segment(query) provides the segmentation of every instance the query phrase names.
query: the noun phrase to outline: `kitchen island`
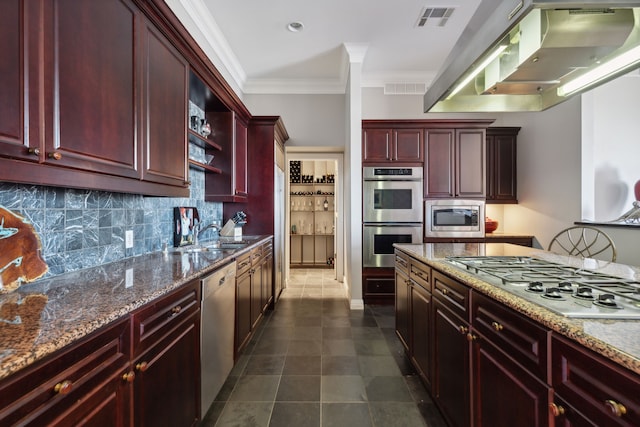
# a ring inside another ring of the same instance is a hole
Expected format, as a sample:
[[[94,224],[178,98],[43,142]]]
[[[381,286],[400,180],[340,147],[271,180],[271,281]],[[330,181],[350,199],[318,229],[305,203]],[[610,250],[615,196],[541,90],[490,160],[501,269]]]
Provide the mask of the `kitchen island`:
[[[268,263],[272,236],[244,236],[243,244],[232,249],[198,250],[170,249],[166,252],[156,252],[23,285],[13,292],[0,295],[0,423],[27,425],[75,425],[83,421],[93,425],[158,425],[154,416],[166,416],[162,421],[174,425],[192,425],[199,418],[200,350],[200,278],[237,259]],[[272,285],[270,279],[255,283]],[[273,271],[269,268],[263,268],[265,275]],[[231,242],[224,247],[235,246]]]
[[[510,292],[508,287],[446,261],[446,257],[534,257],[545,261],[638,281],[640,269],[618,264],[552,254],[542,250],[507,244],[436,243],[416,245],[396,243],[396,330],[409,356],[450,426],[485,425],[525,425],[545,426],[563,422],[575,425],[639,425],[640,412],[640,320],[566,317]]]

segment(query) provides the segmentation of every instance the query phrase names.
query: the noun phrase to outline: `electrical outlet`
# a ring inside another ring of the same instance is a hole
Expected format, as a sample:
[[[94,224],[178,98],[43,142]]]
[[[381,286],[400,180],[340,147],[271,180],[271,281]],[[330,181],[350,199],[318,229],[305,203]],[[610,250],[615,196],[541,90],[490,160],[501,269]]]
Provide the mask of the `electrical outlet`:
[[[134,239],[133,230],[126,230],[125,235],[125,249],[128,249],[133,247],[134,245]]]
[[[129,288],[133,286],[133,268],[130,268],[125,271],[125,288]]]

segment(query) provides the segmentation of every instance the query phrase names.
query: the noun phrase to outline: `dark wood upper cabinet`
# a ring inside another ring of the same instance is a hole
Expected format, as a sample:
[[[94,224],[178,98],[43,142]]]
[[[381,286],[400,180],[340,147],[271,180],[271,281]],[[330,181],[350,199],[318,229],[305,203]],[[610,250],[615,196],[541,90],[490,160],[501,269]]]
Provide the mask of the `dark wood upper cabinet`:
[[[45,79],[46,97],[53,102],[45,104],[47,121],[53,125],[46,130],[52,133],[45,138],[44,162],[62,166],[134,178],[140,177],[136,139],[136,38],[137,10],[133,4],[125,0],[79,2],[74,0],[57,0],[52,2],[45,2],[44,24]]]
[[[425,198],[484,198],[486,193],[485,187],[486,173],[485,132],[484,128],[459,128],[443,129],[425,129],[425,176],[424,180]]]
[[[486,199],[487,203],[498,203],[502,204],[517,203],[517,135],[520,129],[519,127],[489,127],[486,131],[487,171],[487,195]]]
[[[31,70],[30,63],[38,64],[37,52],[31,46],[37,46],[37,39],[29,36],[30,26],[39,24],[33,21],[33,8],[31,3],[18,0],[7,0],[0,2],[0,60],[0,93],[2,97],[0,104],[0,151],[3,156],[38,161],[38,156],[34,153],[29,153],[28,146],[30,140],[38,141],[37,126],[31,127],[29,120],[29,111],[24,109],[32,105],[27,96],[37,99],[37,87],[30,87],[37,84],[37,73],[24,74],[27,70]],[[36,124],[38,108],[33,108],[31,118]]]
[[[413,163],[417,165],[421,164],[423,160],[423,133],[422,129],[414,129],[394,128],[390,127],[384,128],[378,128],[380,122],[376,121],[363,121],[362,158],[363,164],[374,165],[378,164],[383,165],[387,163],[396,163],[408,166]]]
[[[392,139],[391,135],[392,131],[390,128],[382,129],[365,129],[363,129],[362,163],[377,162],[387,162],[391,160],[391,143]]]
[[[425,132],[425,154],[424,177],[424,194],[425,198],[447,198],[454,197],[455,193],[454,182],[454,171],[455,165],[454,161],[455,149],[455,129],[427,129]]]
[[[248,184],[247,179],[248,169],[248,125],[240,119],[234,114],[235,124],[234,164],[234,188],[233,193],[237,196],[247,197],[248,192]]]
[[[187,163],[182,159],[187,159],[187,137],[186,120],[179,120],[187,116],[187,100],[188,66],[185,60],[166,39],[150,23],[145,22],[142,34],[143,70],[143,123],[141,127],[144,166],[143,171],[143,179],[171,185],[184,186],[187,180]],[[176,118],[168,121],[168,117]]]

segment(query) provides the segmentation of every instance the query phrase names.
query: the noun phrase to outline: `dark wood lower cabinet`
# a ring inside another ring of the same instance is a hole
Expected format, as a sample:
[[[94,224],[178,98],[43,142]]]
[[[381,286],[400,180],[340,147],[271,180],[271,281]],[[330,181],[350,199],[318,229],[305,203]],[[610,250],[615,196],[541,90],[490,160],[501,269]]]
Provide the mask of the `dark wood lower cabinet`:
[[[408,351],[410,347],[409,324],[410,320],[409,303],[409,296],[411,287],[411,283],[407,275],[399,269],[396,269],[395,280],[395,311],[396,333],[406,350]]]
[[[96,426],[129,426],[129,413],[131,393],[131,386],[123,377],[129,370],[130,334],[130,320],[127,318],[95,333],[87,338],[7,379],[0,383],[0,426],[75,426],[79,425]]]
[[[582,426],[588,420],[599,426],[631,427],[640,425],[640,377],[617,366],[598,355],[575,344],[560,336],[553,336],[552,341],[552,383],[557,399],[553,402],[558,411],[557,424],[576,426]]]
[[[551,399],[552,391],[550,387],[539,380],[518,365],[484,338],[472,333],[474,338],[473,355],[473,385],[472,392],[474,404],[474,427],[519,426],[541,427],[549,425],[549,412],[548,405]]]
[[[419,285],[413,284],[410,289],[411,317],[410,315],[411,346],[410,357],[420,376],[428,387],[431,383],[431,371],[432,367],[431,360],[432,324],[431,310],[432,301],[431,294]]]
[[[434,324],[433,345],[434,365],[432,389],[433,398],[440,409],[445,419],[451,427],[465,427],[470,426],[470,368],[470,344],[467,338],[469,327],[468,323],[450,310],[438,299],[434,297],[433,312]]]
[[[199,419],[200,410],[199,406],[200,384],[199,350],[200,346],[199,331],[199,311],[185,320],[146,352],[133,362],[136,375],[134,382],[134,402],[133,409],[135,426],[191,426],[196,424]]]
[[[273,300],[273,255],[272,250],[273,242],[270,241],[240,256],[237,261],[236,294],[236,321],[235,358],[242,352],[261,321],[265,312]]]

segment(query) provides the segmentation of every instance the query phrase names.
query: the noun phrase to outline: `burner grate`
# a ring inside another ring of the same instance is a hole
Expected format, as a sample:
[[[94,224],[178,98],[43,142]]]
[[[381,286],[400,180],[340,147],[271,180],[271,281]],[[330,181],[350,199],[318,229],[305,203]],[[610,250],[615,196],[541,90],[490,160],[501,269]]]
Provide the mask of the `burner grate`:
[[[569,317],[597,317],[640,318],[640,282],[617,277],[589,270],[578,268],[530,257],[493,256],[481,257],[447,257],[448,262],[473,274],[487,277],[488,281],[494,281],[503,285],[512,292],[554,311]],[[616,300],[624,306],[626,310],[607,310],[607,304],[598,306],[604,310],[594,309],[589,301],[593,300],[579,295],[579,289],[590,288],[594,295],[610,294],[615,296]],[[548,292],[539,291],[533,292],[530,285],[536,283],[555,294],[551,297]],[[568,299],[554,293],[554,288],[560,288],[559,290],[567,295],[577,297]],[[587,301],[587,305],[575,304],[582,297],[582,301]]]

